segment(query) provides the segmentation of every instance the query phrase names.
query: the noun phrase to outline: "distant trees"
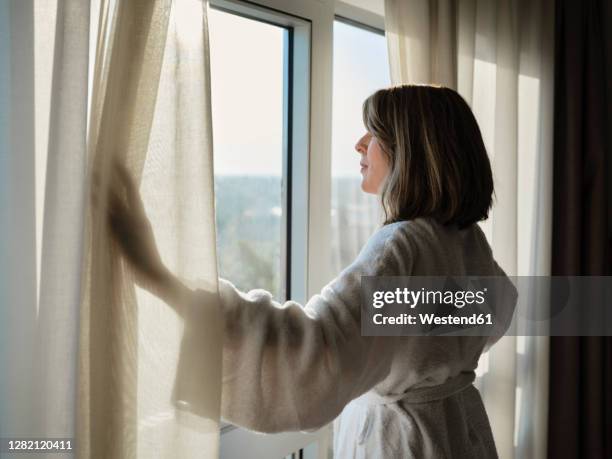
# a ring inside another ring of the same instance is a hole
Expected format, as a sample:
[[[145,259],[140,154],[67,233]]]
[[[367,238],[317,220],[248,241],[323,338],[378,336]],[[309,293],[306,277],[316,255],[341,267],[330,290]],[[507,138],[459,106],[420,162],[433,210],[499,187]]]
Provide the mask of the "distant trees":
[[[239,289],[246,291],[257,288],[268,290],[280,301],[286,300],[282,296],[281,268],[282,220],[282,179],[278,176],[265,176],[226,175],[215,177],[216,220],[219,275],[233,282]],[[380,212],[376,197],[363,193],[360,188],[360,177],[334,177],[331,206],[332,252],[329,259],[332,273],[336,274],[352,262],[373,231],[379,226]]]
[[[279,211],[281,207],[281,178],[277,176],[228,176],[215,177],[216,218],[217,230],[217,245],[219,265],[219,275],[231,281],[240,289],[246,291],[257,288],[268,290],[280,301],[280,283],[281,229],[282,215]]]

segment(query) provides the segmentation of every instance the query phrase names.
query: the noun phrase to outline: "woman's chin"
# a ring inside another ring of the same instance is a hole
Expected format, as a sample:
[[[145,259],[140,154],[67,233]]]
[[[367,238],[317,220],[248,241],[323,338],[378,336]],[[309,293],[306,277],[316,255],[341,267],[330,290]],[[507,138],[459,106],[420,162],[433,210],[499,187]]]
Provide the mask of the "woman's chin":
[[[375,192],[374,192],[366,181],[367,180],[362,180],[361,185],[361,189],[364,193],[371,194],[375,194]]]

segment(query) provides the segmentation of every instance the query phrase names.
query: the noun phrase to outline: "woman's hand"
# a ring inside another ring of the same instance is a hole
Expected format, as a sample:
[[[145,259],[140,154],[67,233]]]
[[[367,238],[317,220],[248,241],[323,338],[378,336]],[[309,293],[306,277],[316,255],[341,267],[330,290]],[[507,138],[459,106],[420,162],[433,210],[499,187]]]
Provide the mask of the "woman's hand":
[[[137,187],[129,172],[119,161],[115,160],[112,167],[109,189],[107,215],[110,232],[121,249],[124,256],[133,270],[136,282],[142,287],[161,298],[176,308],[177,312],[181,313],[179,305],[190,291],[169,271],[163,263],[156,244],[150,221],[147,216]],[[92,197],[96,206],[99,193],[99,180],[94,180]]]
[[[123,254],[133,269],[138,283],[145,287],[160,282],[166,274],[167,270],[161,259],[155,240],[150,221],[147,216],[137,187],[127,169],[119,161],[114,161],[111,173],[108,200],[108,223],[112,235],[122,250]]]

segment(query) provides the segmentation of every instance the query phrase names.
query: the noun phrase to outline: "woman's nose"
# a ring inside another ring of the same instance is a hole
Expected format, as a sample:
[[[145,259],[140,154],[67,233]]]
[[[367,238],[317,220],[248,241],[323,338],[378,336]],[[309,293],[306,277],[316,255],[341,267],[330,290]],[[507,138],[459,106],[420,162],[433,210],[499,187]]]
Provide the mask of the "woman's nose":
[[[361,154],[365,152],[366,150],[364,144],[364,140],[365,136],[362,136],[358,141],[355,146],[355,149],[357,153]]]

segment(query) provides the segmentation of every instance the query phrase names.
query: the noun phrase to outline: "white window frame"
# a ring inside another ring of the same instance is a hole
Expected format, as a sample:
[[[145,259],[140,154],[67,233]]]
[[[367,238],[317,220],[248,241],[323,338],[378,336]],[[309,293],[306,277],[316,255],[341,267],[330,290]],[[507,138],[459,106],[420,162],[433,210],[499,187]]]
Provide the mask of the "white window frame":
[[[290,298],[303,304],[333,278],[334,273],[330,272],[331,230],[331,187],[332,111],[333,27],[335,16],[380,30],[385,28],[383,17],[337,0],[209,0],[211,5],[229,12],[291,28],[293,32],[292,42],[293,50],[293,103],[290,108],[291,180],[291,210],[290,259],[288,265],[291,269]],[[332,423],[312,433],[297,432],[263,435],[233,426],[226,426],[221,430],[220,457],[224,459],[237,459],[247,456],[253,459],[281,459],[313,443],[317,445],[316,458],[327,458],[331,447]]]

